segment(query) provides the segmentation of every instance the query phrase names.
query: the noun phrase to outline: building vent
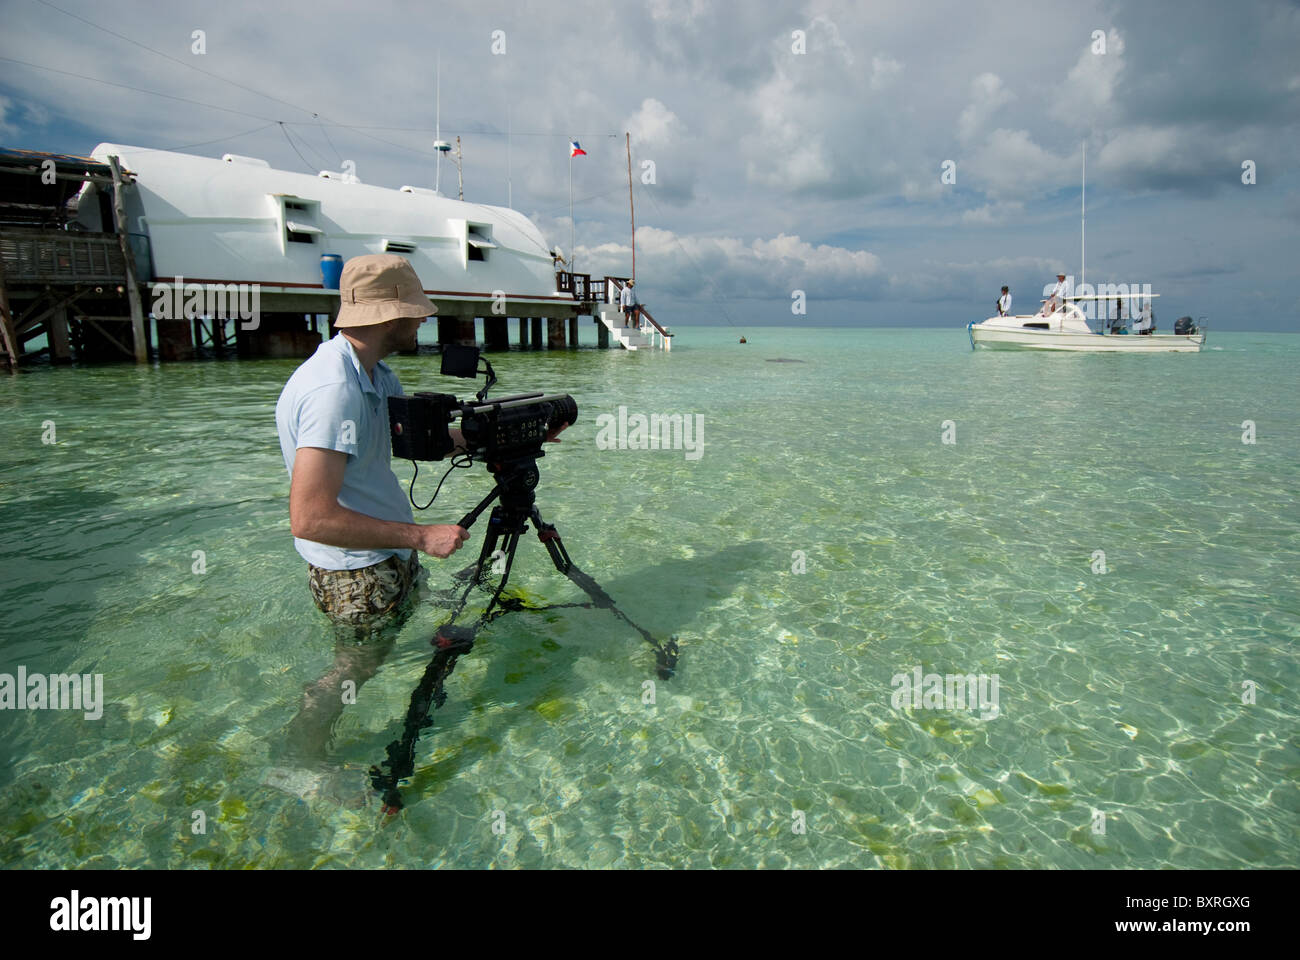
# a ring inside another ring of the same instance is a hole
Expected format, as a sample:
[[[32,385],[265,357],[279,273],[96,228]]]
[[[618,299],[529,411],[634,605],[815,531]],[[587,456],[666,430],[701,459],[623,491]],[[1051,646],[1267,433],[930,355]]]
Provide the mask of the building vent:
[[[485,261],[489,250],[497,248],[491,238],[491,232],[492,228],[490,224],[483,224],[467,223],[467,259],[471,261]]]
[[[291,244],[317,245],[325,234],[320,225],[319,201],[301,198],[284,194],[271,196],[277,203],[285,254]]]
[[[412,242],[384,239],[382,248],[384,253],[407,254],[413,254],[417,248],[416,244]]]

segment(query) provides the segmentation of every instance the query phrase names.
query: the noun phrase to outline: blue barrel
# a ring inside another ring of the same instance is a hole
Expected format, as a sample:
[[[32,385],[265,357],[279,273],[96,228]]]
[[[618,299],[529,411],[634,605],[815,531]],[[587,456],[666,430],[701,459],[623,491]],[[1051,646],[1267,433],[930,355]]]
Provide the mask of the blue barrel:
[[[341,275],[343,267],[343,261],[341,255],[329,254],[321,255],[320,264],[324,289],[339,289]]]

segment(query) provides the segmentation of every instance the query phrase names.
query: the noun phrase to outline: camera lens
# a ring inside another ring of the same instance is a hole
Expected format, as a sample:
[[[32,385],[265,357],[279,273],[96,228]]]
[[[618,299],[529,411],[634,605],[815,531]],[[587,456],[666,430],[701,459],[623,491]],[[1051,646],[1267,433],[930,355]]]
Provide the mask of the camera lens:
[[[576,403],[572,397],[567,394],[551,402],[551,414],[548,420],[548,429],[553,429],[558,426],[566,423],[572,425],[577,419],[577,408]]]

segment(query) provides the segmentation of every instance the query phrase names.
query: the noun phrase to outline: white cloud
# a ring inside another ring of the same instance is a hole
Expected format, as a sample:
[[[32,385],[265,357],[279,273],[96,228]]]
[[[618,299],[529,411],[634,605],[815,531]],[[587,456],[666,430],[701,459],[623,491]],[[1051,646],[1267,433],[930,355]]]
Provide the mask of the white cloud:
[[[980,207],[963,211],[961,219],[963,223],[979,225],[993,225],[1006,223],[1022,216],[1024,212],[1024,204],[1019,202],[1003,202],[987,204]]]
[[[963,142],[973,140],[987,125],[998,108],[1015,99],[1015,95],[1004,86],[1000,78],[995,74],[987,72],[976,77],[972,83],[971,101],[960,115],[958,125],[959,135]]]
[[[1086,46],[1059,89],[1049,111],[1054,118],[1077,127],[1092,127],[1104,125],[1107,120],[1114,118],[1115,106],[1112,102],[1116,86],[1125,67],[1124,54],[1126,46],[1121,35],[1113,29],[1107,33],[1105,54],[1093,54],[1090,44]]]
[[[646,97],[637,111],[625,120],[625,127],[631,134],[633,141],[639,144],[651,146],[669,145],[681,139],[684,131],[682,123],[676,114],[657,99]]]
[[[1115,172],[1127,169],[1138,168],[1152,169],[1176,163],[1181,153],[1178,132],[1172,128],[1154,128],[1142,126],[1119,131],[1103,146],[1097,158],[1098,173]]]
[[[797,236],[782,234],[769,238],[679,236],[671,231],[653,227],[640,227],[637,232],[638,287],[662,296],[689,298],[721,296],[731,299],[788,297],[793,289],[804,289],[810,297],[829,299],[869,297],[882,289],[885,280],[880,258],[869,251],[810,243]],[[619,243],[607,243],[589,248],[579,247],[579,258],[594,272],[619,273],[630,260],[630,246]]]
[[[825,15],[818,15],[811,21],[809,29],[809,54],[816,54],[828,47],[840,55],[849,66],[855,62],[851,49],[844,40],[838,27],[835,22]]]
[[[647,7],[653,19],[657,21],[685,25],[691,24],[703,14],[708,7],[707,0],[649,0]]]
[[[771,188],[796,191],[825,184],[835,172],[826,154],[825,143],[816,123],[808,123],[806,108],[811,108],[804,93],[790,76],[780,72],[757,91],[753,101],[757,114],[757,131],[742,140],[742,153],[750,158],[745,167],[750,180]]]
[[[1069,163],[1066,157],[1055,155],[1035,143],[1027,131],[1000,128],[990,134],[987,141],[964,166],[966,174],[994,200],[1021,200],[1050,192],[1063,181]]]

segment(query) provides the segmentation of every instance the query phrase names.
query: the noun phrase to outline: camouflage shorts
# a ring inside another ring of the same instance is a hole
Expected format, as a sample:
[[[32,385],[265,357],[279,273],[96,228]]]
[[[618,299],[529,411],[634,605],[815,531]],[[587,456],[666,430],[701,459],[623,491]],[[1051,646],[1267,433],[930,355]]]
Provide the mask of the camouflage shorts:
[[[387,617],[397,611],[410,594],[421,570],[417,551],[412,550],[407,561],[393,556],[375,565],[352,570],[328,570],[309,564],[309,586],[315,603],[332,621],[341,626],[365,627],[378,625]]]

